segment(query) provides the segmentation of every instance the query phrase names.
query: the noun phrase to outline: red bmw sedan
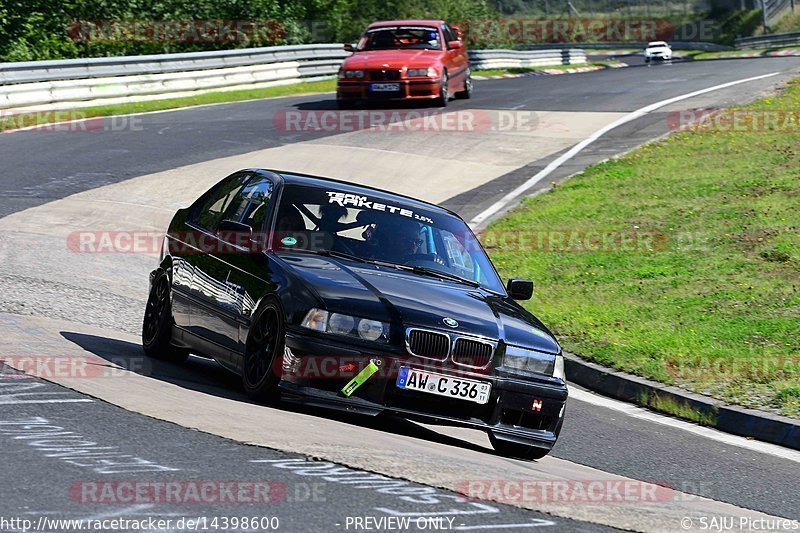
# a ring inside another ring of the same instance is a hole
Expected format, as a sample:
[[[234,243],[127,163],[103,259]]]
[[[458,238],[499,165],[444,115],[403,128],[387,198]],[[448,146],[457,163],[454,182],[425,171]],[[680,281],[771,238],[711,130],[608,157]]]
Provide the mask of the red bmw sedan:
[[[468,54],[458,28],[443,21],[425,20],[379,21],[370,25],[355,46],[345,45],[346,50],[353,52],[344,62],[338,74],[337,91],[337,101],[340,107],[347,108],[359,102],[397,100],[428,100],[436,105],[445,106],[451,97],[469,98],[472,91]]]

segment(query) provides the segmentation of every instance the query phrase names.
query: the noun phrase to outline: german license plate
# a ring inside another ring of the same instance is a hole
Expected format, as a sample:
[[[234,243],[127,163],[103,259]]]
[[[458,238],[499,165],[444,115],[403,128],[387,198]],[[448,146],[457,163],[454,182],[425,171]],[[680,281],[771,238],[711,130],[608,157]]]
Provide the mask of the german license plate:
[[[405,367],[401,367],[396,382],[398,388],[417,391],[469,401],[485,405],[489,400],[491,384],[486,382],[438,374]]]
[[[370,90],[373,92],[398,92],[400,89],[400,83],[374,83],[370,85]]]

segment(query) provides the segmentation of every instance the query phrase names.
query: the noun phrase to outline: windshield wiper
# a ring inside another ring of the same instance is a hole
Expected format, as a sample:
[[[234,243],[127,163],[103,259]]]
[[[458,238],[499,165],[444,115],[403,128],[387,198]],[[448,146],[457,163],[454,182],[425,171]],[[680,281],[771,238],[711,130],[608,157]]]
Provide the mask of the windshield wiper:
[[[395,263],[373,259],[366,258],[335,250],[303,250],[306,252],[324,256],[350,260],[367,264],[397,268],[403,266]]]
[[[388,267],[411,272],[422,275],[426,275],[477,287],[482,286],[479,282],[453,274],[430,268],[421,266],[413,266],[397,263],[372,259],[368,259],[344,252],[333,250],[294,250],[324,256],[350,260],[363,263]]]
[[[436,277],[447,280],[465,284],[475,287],[479,287],[481,286],[479,282],[453,274],[434,269],[428,267],[416,266],[402,266],[403,268],[418,274]]]
[[[333,250],[315,250],[310,252],[320,255],[328,257],[333,257],[337,258],[350,260],[363,263],[371,263],[372,265],[373,261],[368,259],[344,252]]]

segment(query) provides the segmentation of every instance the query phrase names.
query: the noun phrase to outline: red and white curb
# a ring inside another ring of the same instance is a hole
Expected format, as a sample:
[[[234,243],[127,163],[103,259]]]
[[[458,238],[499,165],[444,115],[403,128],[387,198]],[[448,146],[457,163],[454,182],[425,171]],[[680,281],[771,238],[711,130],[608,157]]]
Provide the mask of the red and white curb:
[[[472,78],[476,80],[499,79],[527,77],[531,76],[554,75],[571,74],[595,71],[610,68],[623,68],[629,66],[624,63],[616,63],[606,66],[594,66],[578,67],[566,69],[539,69],[524,73],[514,74],[505,74],[485,76],[481,75],[473,74]]]
[[[777,57],[800,56],[800,49],[787,49],[785,50],[776,50],[768,51],[762,50],[740,53],[734,53],[718,56],[716,58],[742,58],[765,57]]]
[[[787,49],[785,50],[769,51],[764,55],[769,56],[800,56],[800,49]]]

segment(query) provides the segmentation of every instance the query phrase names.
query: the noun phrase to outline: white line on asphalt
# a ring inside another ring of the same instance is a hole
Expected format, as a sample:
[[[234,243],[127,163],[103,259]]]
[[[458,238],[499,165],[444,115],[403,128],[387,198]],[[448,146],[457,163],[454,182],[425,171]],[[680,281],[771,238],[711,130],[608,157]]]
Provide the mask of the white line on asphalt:
[[[630,417],[644,420],[677,429],[683,430],[696,435],[730,445],[770,455],[784,459],[800,463],[800,451],[798,451],[772,444],[737,436],[664,415],[658,414],[641,407],[595,394],[585,390],[572,387],[569,392],[569,397],[579,401],[621,412]]]
[[[93,399],[57,399],[35,400],[6,400],[0,399],[0,405],[28,404],[56,403],[66,403],[89,402],[93,402]]]
[[[109,518],[121,518],[126,514],[132,514],[152,508],[154,504],[138,504],[120,509],[107,511],[80,519],[82,522],[90,522],[97,521]]]
[[[536,527],[551,526],[556,525],[555,522],[542,519],[535,519],[529,523],[507,524],[489,524],[465,526],[467,525],[458,526],[452,529],[463,531],[468,530],[493,529],[529,528]]]
[[[636,110],[603,127],[576,145],[549,164],[542,170],[514,189],[488,208],[473,218],[469,224],[473,229],[504,208],[549,175],[564,163],[572,158],[580,152],[587,146],[617,127],[641,117],[655,110],[673,103],[725,88],[778,75],[781,72],[775,72],[718,85],[674,97],[654,103]]]

